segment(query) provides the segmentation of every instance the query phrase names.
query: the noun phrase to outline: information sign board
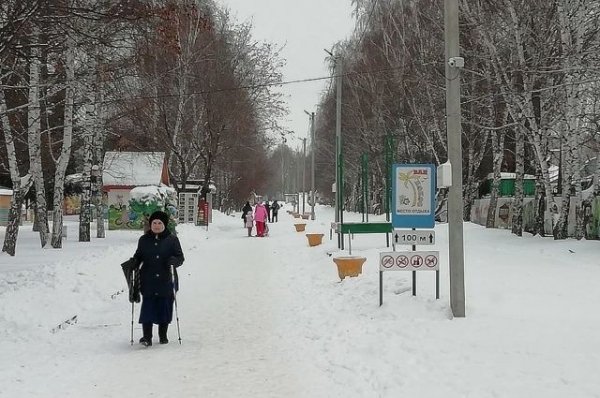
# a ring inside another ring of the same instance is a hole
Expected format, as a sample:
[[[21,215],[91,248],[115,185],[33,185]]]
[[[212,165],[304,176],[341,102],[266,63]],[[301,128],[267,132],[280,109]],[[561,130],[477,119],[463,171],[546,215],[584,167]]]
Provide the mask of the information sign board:
[[[394,228],[433,228],[435,224],[435,186],[436,182],[435,169],[434,165],[430,164],[394,164],[392,168],[392,224]]]

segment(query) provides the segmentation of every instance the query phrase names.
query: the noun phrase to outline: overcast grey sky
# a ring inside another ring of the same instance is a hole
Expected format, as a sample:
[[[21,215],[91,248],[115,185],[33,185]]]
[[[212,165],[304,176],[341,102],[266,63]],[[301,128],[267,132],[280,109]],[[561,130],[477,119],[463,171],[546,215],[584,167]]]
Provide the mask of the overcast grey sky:
[[[239,22],[251,20],[254,26],[252,35],[257,39],[286,45],[282,53],[287,62],[283,72],[285,81],[328,76],[329,72],[324,61],[327,56],[323,48],[330,49],[334,43],[350,36],[355,22],[351,16],[351,0],[216,0],[221,4],[229,8]],[[284,85],[281,90],[287,98],[290,112],[287,121],[283,121],[284,127],[295,132],[297,137],[302,138],[309,136],[309,120],[304,110],[310,112],[315,111],[321,92],[328,87],[328,80]],[[294,148],[298,141],[288,143]]]

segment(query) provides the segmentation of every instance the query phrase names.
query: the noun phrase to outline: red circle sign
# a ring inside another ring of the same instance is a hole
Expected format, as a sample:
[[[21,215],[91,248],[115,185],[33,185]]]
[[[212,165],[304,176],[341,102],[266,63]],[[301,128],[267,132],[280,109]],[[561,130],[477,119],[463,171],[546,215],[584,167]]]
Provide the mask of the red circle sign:
[[[438,261],[436,256],[431,255],[427,255],[429,256],[425,257],[425,263],[428,267],[432,268],[436,267]]]
[[[392,256],[384,256],[381,260],[381,265],[385,268],[391,268],[394,264],[394,260]]]
[[[409,262],[409,261],[408,257],[404,255],[401,255],[396,258],[396,263],[400,268],[404,268],[408,266]]]

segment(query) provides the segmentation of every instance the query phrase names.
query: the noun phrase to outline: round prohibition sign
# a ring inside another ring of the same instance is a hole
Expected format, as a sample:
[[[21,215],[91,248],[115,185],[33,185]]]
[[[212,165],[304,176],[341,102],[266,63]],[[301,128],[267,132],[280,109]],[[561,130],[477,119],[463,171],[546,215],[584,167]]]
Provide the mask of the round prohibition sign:
[[[422,264],[423,266],[423,258],[419,255],[413,255],[411,258],[411,265],[415,268],[419,268]]]
[[[430,255],[429,255],[425,257],[425,263],[428,267],[432,268],[436,266],[438,261],[436,256]]]
[[[384,256],[381,260],[381,265],[385,268],[391,268],[394,264],[394,260],[392,256]]]
[[[409,261],[408,257],[404,255],[401,255],[396,258],[396,265],[401,268],[404,268],[408,266],[409,262]]]

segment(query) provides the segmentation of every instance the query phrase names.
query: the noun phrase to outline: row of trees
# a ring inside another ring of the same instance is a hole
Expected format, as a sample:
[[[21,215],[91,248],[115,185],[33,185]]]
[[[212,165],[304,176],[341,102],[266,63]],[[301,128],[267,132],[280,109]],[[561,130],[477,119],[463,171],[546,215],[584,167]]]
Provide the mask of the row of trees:
[[[12,186],[13,195],[3,250],[14,256],[22,204],[28,192],[33,192],[36,224],[43,248],[49,237],[47,209],[52,208],[53,228],[51,236],[51,247],[61,248],[65,174],[77,172],[82,174],[81,186],[93,188],[84,190],[81,204],[100,204],[101,178],[92,178],[92,172],[102,173],[103,154],[108,149],[127,149],[141,151],[165,151],[170,175],[179,188],[183,189],[190,178],[202,178],[208,182],[219,176],[228,176],[227,195],[238,201],[253,188],[261,189],[253,181],[264,181],[267,151],[271,143],[266,132],[281,130],[277,122],[286,111],[280,97],[273,88],[281,79],[279,50],[268,44],[252,40],[250,24],[238,24],[211,0],[7,0],[0,5],[0,184]],[[89,212],[81,211],[79,238],[83,241],[90,241]],[[98,236],[103,236],[103,222],[98,222]],[[258,165],[249,173],[249,165]]]
[[[501,172],[516,172],[516,191],[513,206],[512,233],[522,235],[523,178],[526,173],[538,176],[536,212],[540,214],[535,232],[543,233],[544,211],[551,211],[554,222],[553,235],[557,239],[566,238],[570,198],[574,195],[577,208],[576,238],[597,234],[597,226],[585,225],[583,207],[600,193],[598,151],[599,111],[600,3],[583,0],[464,0],[460,2],[461,52],[466,61],[460,77],[462,87],[465,219],[469,219],[470,210],[480,182],[489,172],[494,175],[488,226],[493,223]],[[342,131],[346,169],[345,194],[351,207],[359,198],[360,155],[367,152],[371,163],[370,191],[380,196],[384,189],[386,176],[384,147],[386,136],[392,135],[395,161],[444,163],[447,158],[447,142],[445,132],[444,18],[443,1],[421,0],[353,0],[358,23],[353,37],[337,46],[330,61],[333,72],[336,61],[343,63]],[[318,163],[328,165],[321,168],[317,180],[319,190],[327,193],[334,178],[335,110],[335,83],[323,96],[317,116]],[[555,198],[549,170],[553,156],[555,165],[561,158],[562,194]],[[593,181],[581,172],[591,160],[594,166]],[[583,190],[591,184],[592,196],[584,195]]]

